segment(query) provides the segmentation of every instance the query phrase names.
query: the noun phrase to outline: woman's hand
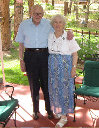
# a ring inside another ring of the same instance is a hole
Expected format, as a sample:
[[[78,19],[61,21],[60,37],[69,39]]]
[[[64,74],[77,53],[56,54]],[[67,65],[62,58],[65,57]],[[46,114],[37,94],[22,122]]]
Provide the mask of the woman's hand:
[[[21,70],[22,72],[26,72],[26,70],[24,60],[20,60],[20,64]]]
[[[71,76],[73,79],[76,75],[76,67],[72,67],[71,74]]]

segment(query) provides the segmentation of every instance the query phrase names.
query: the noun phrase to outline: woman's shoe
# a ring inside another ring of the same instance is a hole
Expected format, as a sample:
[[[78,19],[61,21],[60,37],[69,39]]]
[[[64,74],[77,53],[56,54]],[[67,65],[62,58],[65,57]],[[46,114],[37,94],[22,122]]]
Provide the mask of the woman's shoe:
[[[56,119],[60,119],[61,117],[61,115],[59,114],[55,114],[54,117]]]
[[[51,111],[48,115],[48,119],[51,119],[49,120],[54,119],[53,111],[52,113]]]
[[[63,118],[62,117],[56,125],[55,128],[61,128],[66,124],[68,120],[67,121],[67,117]]]

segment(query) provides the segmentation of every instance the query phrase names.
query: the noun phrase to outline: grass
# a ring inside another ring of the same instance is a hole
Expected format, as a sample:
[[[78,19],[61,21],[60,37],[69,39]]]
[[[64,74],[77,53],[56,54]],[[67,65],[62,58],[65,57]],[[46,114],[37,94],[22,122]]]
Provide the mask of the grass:
[[[9,52],[4,52],[4,66],[5,76],[6,82],[10,83],[21,84],[25,85],[29,85],[28,81],[27,76],[23,76],[25,75],[21,72],[20,68],[20,64],[18,54],[18,50],[19,52],[18,47],[19,47],[18,43],[13,42],[12,48],[11,48]],[[2,77],[1,65],[0,68],[0,77]]]

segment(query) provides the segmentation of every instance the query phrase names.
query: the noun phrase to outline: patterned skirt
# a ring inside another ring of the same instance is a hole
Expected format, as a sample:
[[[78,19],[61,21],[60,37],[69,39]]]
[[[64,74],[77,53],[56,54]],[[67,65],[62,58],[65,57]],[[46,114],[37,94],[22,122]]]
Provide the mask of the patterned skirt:
[[[48,63],[48,84],[50,100],[51,105],[51,109],[52,109],[54,113],[59,114],[65,115],[69,113],[73,113],[74,111],[74,95],[73,93],[75,88],[74,85],[74,78],[71,78],[72,61],[72,56],[70,55],[63,55],[57,54],[59,55],[54,54],[50,54],[49,56]]]

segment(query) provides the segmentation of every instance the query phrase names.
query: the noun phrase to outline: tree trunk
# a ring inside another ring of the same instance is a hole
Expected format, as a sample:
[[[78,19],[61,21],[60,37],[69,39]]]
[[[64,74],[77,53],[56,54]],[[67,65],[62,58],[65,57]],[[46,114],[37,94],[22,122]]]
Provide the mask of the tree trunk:
[[[1,25],[1,31],[2,45],[2,49],[6,51],[7,49],[8,51],[11,45],[11,33],[10,18],[9,4],[9,0],[1,0],[0,3],[1,7],[1,11],[3,19],[2,18]]]
[[[48,0],[45,0],[45,3],[48,3]]]
[[[76,21],[80,20],[79,19],[78,12],[78,2],[74,2],[76,3],[75,7],[76,17]]]
[[[72,1],[70,1],[68,13],[72,14],[71,13],[72,3]]]
[[[52,6],[54,6],[54,0],[52,0]]]
[[[19,26],[23,19],[23,0],[16,0],[14,6],[14,37],[15,39]]]
[[[68,2],[64,2],[64,16],[66,16],[68,12]]]
[[[34,0],[28,0],[29,10],[29,17],[31,17],[31,8],[34,4]]]
[[[87,11],[85,17],[85,23],[84,27],[87,27],[88,23],[89,12],[90,0],[88,0]]]

